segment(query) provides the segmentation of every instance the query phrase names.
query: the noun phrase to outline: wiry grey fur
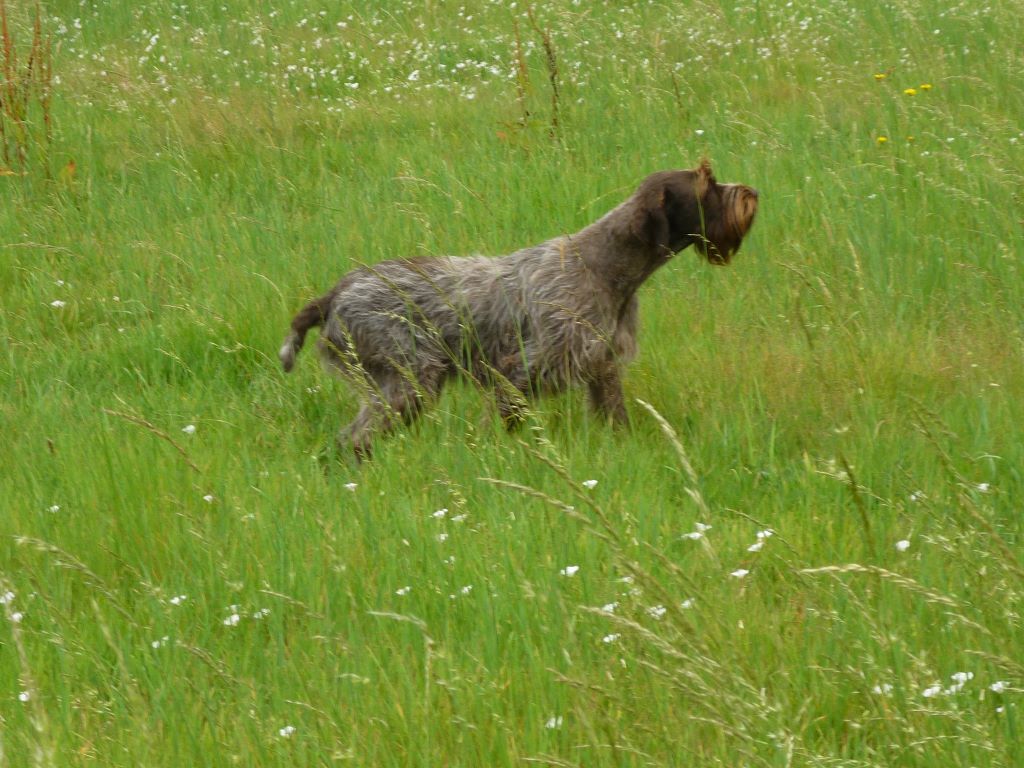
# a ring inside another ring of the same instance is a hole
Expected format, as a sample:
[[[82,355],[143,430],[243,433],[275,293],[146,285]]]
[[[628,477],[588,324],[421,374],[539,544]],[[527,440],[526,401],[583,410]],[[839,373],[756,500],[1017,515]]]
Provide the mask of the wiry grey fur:
[[[322,325],[320,352],[326,362],[363,387],[365,401],[355,420],[339,434],[339,442],[350,445],[360,457],[368,455],[374,433],[392,429],[399,418],[408,424],[453,374],[462,373],[495,388],[501,415],[510,426],[518,422],[524,396],[560,390],[571,384],[587,384],[594,409],[617,423],[627,423],[620,368],[635,356],[638,308],[635,290],[674,254],[692,244],[712,263],[727,264],[751,225],[757,208],[757,191],[741,184],[717,184],[706,160],[695,170],[657,172],[646,179],[629,199],[583,230],[499,258],[449,257],[393,260],[351,271],[330,292],[313,301],[297,314],[278,356],[289,372],[309,328]]]

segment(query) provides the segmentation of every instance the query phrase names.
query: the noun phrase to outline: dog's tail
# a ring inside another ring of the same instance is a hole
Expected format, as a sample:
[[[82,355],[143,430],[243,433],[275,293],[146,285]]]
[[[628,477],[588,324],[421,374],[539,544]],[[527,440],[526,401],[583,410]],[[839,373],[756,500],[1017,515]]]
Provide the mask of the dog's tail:
[[[294,365],[296,357],[303,345],[307,332],[314,327],[321,326],[326,322],[335,293],[333,291],[312,301],[296,314],[291,323],[291,329],[279,351],[278,355],[286,373],[291,371]]]

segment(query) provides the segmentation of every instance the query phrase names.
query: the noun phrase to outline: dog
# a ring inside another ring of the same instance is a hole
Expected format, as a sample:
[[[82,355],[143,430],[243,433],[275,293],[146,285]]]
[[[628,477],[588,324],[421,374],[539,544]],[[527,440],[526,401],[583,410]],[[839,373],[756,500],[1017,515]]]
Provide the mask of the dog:
[[[510,429],[522,421],[527,398],[585,383],[593,410],[617,425],[629,424],[622,386],[622,367],[635,356],[638,319],[637,289],[674,255],[691,245],[713,265],[727,265],[751,227],[758,208],[758,191],[746,185],[718,183],[706,158],[696,169],[660,171],[647,177],[629,198],[585,229],[500,257],[422,257],[391,260],[353,270],[324,295],[309,302],[295,317],[278,355],[285,371],[291,371],[309,329],[322,326],[319,347],[323,360],[363,390],[363,404],[354,421],[338,433],[339,445],[353,450],[359,460],[370,455],[373,438],[413,420],[453,376],[462,374],[494,390],[502,419]]]

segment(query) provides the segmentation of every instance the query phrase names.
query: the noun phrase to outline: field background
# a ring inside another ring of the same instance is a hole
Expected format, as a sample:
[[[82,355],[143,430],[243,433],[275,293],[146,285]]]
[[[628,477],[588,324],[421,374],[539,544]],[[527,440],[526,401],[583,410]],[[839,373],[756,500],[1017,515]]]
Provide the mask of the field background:
[[[46,2],[43,29],[52,37],[51,141],[35,95],[25,136],[27,161],[4,164],[0,194],[0,766],[523,766],[1022,766],[1024,306],[1024,3],[1004,2],[535,2],[506,2],[264,3],[260,2]],[[543,400],[520,435],[505,435],[488,400],[468,386],[453,387],[423,423],[391,440],[362,468],[340,456],[324,472],[316,457],[357,407],[345,385],[324,375],[309,351],[286,377],[274,356],[293,312],[353,265],[409,254],[500,254],[583,226],[622,200],[648,171],[694,165],[706,154],[721,178],[759,188],[762,211],[733,265],[713,269],[685,251],[643,287],[641,353],[626,379],[633,429],[617,433],[589,416],[581,393]],[[10,41],[25,71],[34,6],[7,0]]]

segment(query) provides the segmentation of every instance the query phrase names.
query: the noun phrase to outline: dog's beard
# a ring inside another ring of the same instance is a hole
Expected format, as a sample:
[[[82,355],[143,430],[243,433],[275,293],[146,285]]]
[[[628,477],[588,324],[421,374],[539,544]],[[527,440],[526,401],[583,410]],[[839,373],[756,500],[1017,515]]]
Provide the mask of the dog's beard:
[[[752,225],[758,206],[758,196],[754,190],[744,185],[735,185],[727,188],[724,198],[724,206],[725,218],[740,240],[746,235]]]
[[[705,231],[695,236],[695,247],[712,265],[724,265],[729,263],[734,254],[738,251],[743,239],[752,225],[757,209],[757,193],[752,189],[743,185],[724,185],[721,200],[721,208],[716,216],[709,216],[706,222]]]

